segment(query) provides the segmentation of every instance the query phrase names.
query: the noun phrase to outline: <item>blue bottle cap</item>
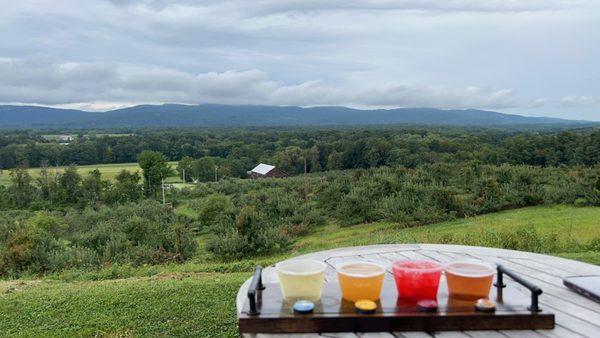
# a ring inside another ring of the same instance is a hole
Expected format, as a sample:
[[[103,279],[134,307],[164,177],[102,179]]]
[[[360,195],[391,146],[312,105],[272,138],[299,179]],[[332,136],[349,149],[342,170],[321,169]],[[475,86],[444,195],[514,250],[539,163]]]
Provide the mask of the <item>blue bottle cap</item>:
[[[303,314],[307,313],[311,313],[314,309],[314,303],[310,301],[306,300],[299,300],[294,303],[293,308],[295,312]]]

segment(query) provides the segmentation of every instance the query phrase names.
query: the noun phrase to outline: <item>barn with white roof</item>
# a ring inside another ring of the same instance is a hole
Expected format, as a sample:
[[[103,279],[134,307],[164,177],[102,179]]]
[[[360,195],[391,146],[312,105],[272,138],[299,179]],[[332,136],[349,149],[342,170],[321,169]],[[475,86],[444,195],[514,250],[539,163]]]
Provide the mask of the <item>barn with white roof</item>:
[[[274,166],[262,163],[261,163],[250,171],[247,172],[249,178],[265,178],[269,177],[282,178],[288,175]]]

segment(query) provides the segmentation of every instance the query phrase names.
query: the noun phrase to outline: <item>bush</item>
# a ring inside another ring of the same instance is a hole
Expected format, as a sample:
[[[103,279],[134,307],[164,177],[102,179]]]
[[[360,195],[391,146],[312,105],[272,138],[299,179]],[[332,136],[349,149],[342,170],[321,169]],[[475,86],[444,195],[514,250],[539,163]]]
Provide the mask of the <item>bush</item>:
[[[578,207],[584,207],[589,205],[589,203],[587,199],[583,198],[576,198],[573,204]]]
[[[203,199],[194,201],[191,206],[197,213],[201,226],[206,227],[213,225],[218,218],[224,215],[235,213],[234,206],[229,196],[218,193],[209,195]]]
[[[82,212],[70,210],[63,218],[56,214],[36,213],[23,222],[16,222],[8,226],[4,232],[0,232],[0,247],[2,255],[0,262],[0,274],[17,275],[24,272],[42,273],[71,268],[96,268],[113,263],[154,264],[166,262],[179,262],[192,257],[196,250],[197,244],[192,228],[184,217],[176,217],[172,211],[155,202],[140,203],[113,208],[87,209]]]
[[[52,270],[55,262],[50,260],[49,254],[55,252],[61,252],[65,250],[66,243],[53,238],[50,234],[41,229],[30,226],[26,226],[20,228],[13,232],[7,242],[3,244],[2,258],[0,262],[0,272],[3,274],[18,274],[25,271],[39,273]]]
[[[600,252],[600,237],[596,237],[589,242],[587,246],[587,250],[591,251],[595,251]]]
[[[225,259],[232,259],[239,258],[254,254],[266,254],[282,250],[288,247],[290,242],[288,236],[285,235],[281,227],[271,222],[257,211],[253,206],[247,206],[242,208],[234,220],[224,217],[221,218],[219,223],[211,229],[212,235],[207,244],[207,249],[219,257]]]

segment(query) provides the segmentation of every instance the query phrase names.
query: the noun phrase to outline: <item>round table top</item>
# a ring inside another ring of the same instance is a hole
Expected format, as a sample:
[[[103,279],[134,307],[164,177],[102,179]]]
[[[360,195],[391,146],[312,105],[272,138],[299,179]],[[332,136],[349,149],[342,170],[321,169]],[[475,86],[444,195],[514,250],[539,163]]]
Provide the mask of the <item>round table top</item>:
[[[250,337],[387,337],[490,337],[600,337],[600,304],[571,291],[563,285],[563,277],[583,275],[600,275],[600,266],[593,265],[557,257],[526,252],[491,248],[451,245],[423,244],[399,244],[397,245],[378,245],[358,247],[350,247],[312,253],[293,258],[309,258],[327,262],[326,281],[333,282],[337,280],[334,266],[342,261],[355,258],[390,262],[397,259],[428,259],[444,262],[461,258],[477,258],[501,264],[530,280],[544,290],[544,294],[539,298],[540,306],[547,309],[555,314],[556,327],[552,330],[533,330],[471,331],[423,332],[337,333],[309,334],[272,334],[244,335]],[[250,278],[240,287],[237,297],[238,314],[245,302]],[[263,283],[278,282],[273,266],[263,269]]]

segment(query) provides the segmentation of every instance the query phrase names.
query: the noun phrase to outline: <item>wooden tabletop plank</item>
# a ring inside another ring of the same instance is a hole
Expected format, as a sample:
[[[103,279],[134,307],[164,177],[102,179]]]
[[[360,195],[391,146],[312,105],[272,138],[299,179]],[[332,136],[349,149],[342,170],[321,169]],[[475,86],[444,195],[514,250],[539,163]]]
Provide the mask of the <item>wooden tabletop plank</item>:
[[[470,336],[464,332],[458,331],[445,331],[443,332],[437,332],[433,333],[433,336],[437,338],[470,338]]]
[[[430,259],[437,261],[441,263],[444,263],[455,260],[455,258],[445,254],[441,252],[430,250],[421,250],[416,252]]]
[[[312,334],[301,334],[297,333],[293,334],[269,334],[259,333],[254,335],[247,338],[310,338],[319,337],[319,335]],[[354,336],[349,336],[349,338],[355,338],[359,337],[356,335],[352,335]]]
[[[470,331],[465,331],[465,335],[466,333],[469,337],[476,338],[506,338],[506,335],[505,335],[498,331],[484,331],[468,330]]]
[[[395,338],[395,337],[392,333],[384,332],[371,332],[367,333],[357,333],[359,337],[364,338]]]
[[[306,254],[298,257],[299,258],[303,257],[315,259],[323,258],[320,260],[325,260],[328,258],[341,257],[339,258],[348,257],[353,257],[362,254],[364,255],[372,253],[376,254],[378,253],[382,253],[400,251],[411,251],[420,249],[420,245],[414,244],[404,244],[400,245],[390,244],[383,245],[373,245],[361,247],[360,253],[355,252],[355,247],[351,247],[341,248],[323,251],[315,253]]]
[[[356,338],[359,336],[355,333],[351,332],[347,332],[343,333],[320,333],[317,337],[336,338]]]
[[[558,277],[562,278],[577,275],[577,274],[566,270],[561,266],[552,265],[551,263],[546,263],[542,261],[534,260],[535,259],[510,258],[508,260],[514,263],[531,268],[532,269]]]
[[[599,336],[600,332],[600,327],[586,321],[582,320],[575,314],[571,315],[561,311],[560,309],[551,307],[544,303],[540,302],[541,306],[543,306],[554,313],[556,322],[559,323],[564,327],[579,334],[590,337]]]
[[[556,324],[555,329],[551,330],[541,330],[537,331],[548,337],[553,338],[562,338],[566,337],[573,338],[580,338],[584,337],[584,336],[566,328],[559,324]]]
[[[548,337],[539,332],[531,330],[501,330],[500,333],[501,333],[507,337],[512,338],[545,338]]]
[[[424,250],[437,251],[450,252],[461,253],[474,254],[484,256],[496,256],[500,257],[521,258],[526,258],[530,257],[536,254],[520,251],[508,250],[495,248],[470,246],[454,245],[426,244],[419,244],[420,249]]]
[[[394,336],[398,338],[431,338],[434,336],[426,332],[393,332]]]

